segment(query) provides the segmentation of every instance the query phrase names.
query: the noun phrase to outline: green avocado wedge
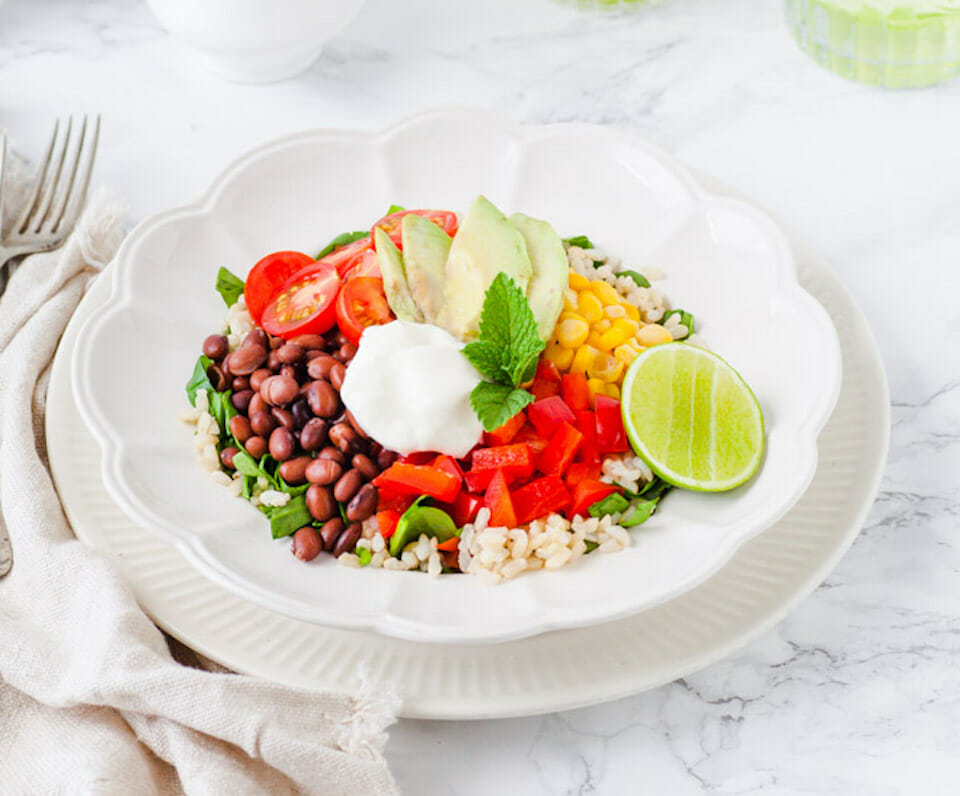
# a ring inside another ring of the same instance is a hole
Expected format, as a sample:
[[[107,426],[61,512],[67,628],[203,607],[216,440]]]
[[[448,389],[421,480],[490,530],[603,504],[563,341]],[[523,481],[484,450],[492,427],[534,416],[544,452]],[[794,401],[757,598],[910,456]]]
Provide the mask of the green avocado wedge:
[[[401,225],[404,270],[411,295],[427,322],[437,324],[444,306],[445,265],[453,240],[442,228],[432,221],[414,212],[403,217]]]
[[[375,231],[375,247],[384,285],[384,290],[389,305],[399,320],[422,322],[424,317],[412,296],[408,284],[402,254],[386,232],[378,227]]]
[[[562,241],[548,222],[532,218],[521,213],[515,213],[508,220],[522,234],[532,269],[532,277],[527,288],[527,299],[536,319],[540,338],[545,341],[550,340],[563,306],[564,298],[568,283],[569,265]]]

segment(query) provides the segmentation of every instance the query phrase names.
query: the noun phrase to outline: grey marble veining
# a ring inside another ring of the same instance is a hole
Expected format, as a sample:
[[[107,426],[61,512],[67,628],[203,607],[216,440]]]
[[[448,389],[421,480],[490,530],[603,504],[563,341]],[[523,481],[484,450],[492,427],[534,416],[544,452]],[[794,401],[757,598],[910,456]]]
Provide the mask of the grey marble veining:
[[[587,13],[544,0],[370,2],[309,73],[284,84],[256,87],[229,85],[197,69],[137,0],[7,0],[0,8],[0,121],[27,151],[38,152],[57,113],[98,110],[105,115],[98,179],[123,193],[135,218],[192,199],[231,158],[269,137],[314,126],[378,127],[408,113],[443,105],[478,105],[527,123],[573,120],[609,124],[649,138],[767,206],[825,256],[860,303],[874,329],[888,370],[894,403],[892,447],[881,494],[859,539],[824,585],[778,626],[740,654],[682,681],[612,704],[536,718],[468,723],[403,721],[393,730],[388,754],[401,783],[410,794],[562,793],[739,794],[934,794],[955,792],[960,744],[960,477],[960,82],[916,92],[888,92],[844,82],[809,62],[789,40],[779,3],[750,0],[675,0],[625,16]]]

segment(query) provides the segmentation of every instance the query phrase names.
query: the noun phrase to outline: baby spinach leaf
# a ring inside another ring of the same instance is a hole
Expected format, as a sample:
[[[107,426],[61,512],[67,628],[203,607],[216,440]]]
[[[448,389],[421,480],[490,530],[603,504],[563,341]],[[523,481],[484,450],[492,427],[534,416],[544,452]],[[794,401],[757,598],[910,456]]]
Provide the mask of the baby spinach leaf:
[[[243,293],[245,285],[245,282],[224,267],[220,267],[217,276],[216,285],[216,289],[223,299],[227,307],[232,307]]]
[[[391,204],[387,211],[386,215],[390,215],[396,212],[400,212],[406,209],[401,206],[395,204]]]
[[[332,239],[318,254],[316,258],[318,260],[337,249],[369,236],[369,230],[360,230],[358,231],[341,233]]]
[[[622,495],[618,493],[613,493],[594,504],[590,506],[588,510],[590,515],[597,518],[612,514],[623,512],[629,505],[629,501]]]
[[[651,286],[649,281],[640,273],[631,269],[618,272],[618,276],[626,276],[630,278],[640,287],[647,288]]]
[[[421,534],[437,538],[440,543],[457,535],[457,528],[451,517],[441,509],[430,506],[421,505],[421,498],[408,508],[400,518],[395,531],[389,542],[389,551],[392,556],[399,557],[406,545],[418,539]]]
[[[372,558],[372,553],[370,549],[366,547],[361,547],[356,549],[356,553],[361,567],[369,564]]]
[[[687,327],[688,331],[688,335],[694,333],[694,316],[690,313],[681,309],[676,309],[666,312],[660,322],[661,324],[665,324],[668,318],[674,315],[680,315],[680,323]]]
[[[588,236],[583,235],[563,239],[563,242],[569,246],[576,246],[583,249],[593,249],[594,245]]]
[[[271,532],[274,539],[291,535],[300,528],[312,524],[312,517],[307,509],[304,496],[293,497],[285,506],[275,508],[270,515]]]
[[[201,355],[198,359],[192,374],[186,385],[186,390],[190,403],[195,406],[196,402],[196,394],[199,389],[205,389],[211,394],[214,392],[213,387],[207,375],[207,370],[213,363],[207,356]]]
[[[659,502],[659,498],[645,500],[638,500],[631,503],[630,508],[620,519],[619,524],[625,528],[633,527],[641,524],[647,521],[654,513]]]
[[[255,480],[261,473],[260,469],[256,461],[249,454],[244,451],[240,450],[234,456],[233,460],[235,469],[243,475],[251,478]]]
[[[597,542],[590,540],[585,540],[585,545],[586,547],[585,554],[589,554],[599,547],[599,545]]]

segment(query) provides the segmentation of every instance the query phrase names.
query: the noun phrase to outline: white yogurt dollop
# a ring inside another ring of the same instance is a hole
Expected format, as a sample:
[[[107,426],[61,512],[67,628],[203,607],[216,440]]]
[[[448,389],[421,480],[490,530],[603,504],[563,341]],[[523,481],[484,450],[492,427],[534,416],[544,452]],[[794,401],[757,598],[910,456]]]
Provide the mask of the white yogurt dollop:
[[[395,321],[388,324],[368,327],[363,332],[357,353],[347,370],[341,389],[341,398],[362,428],[384,447],[402,454],[424,451],[434,451],[462,458],[480,441],[482,427],[470,405],[469,395],[482,377],[461,352],[464,345],[445,330],[429,324]]]

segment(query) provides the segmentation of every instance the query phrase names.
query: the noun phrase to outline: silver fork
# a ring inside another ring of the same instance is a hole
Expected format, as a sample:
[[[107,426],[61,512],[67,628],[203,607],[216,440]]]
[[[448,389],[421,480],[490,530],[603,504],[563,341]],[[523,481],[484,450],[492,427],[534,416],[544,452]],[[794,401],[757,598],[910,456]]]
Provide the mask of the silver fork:
[[[62,133],[60,119],[55,123],[55,127],[28,198],[15,222],[5,235],[0,234],[0,296],[4,292],[10,268],[6,267],[10,260],[34,253],[53,250],[61,246],[75,226],[84,204],[93,168],[99,135],[100,119],[98,114],[90,124],[87,116],[83,116],[78,133],[74,136],[74,119],[69,117]],[[0,220],[3,216],[3,179],[6,151],[6,135],[3,134],[0,144]]]
[[[25,204],[13,225],[5,235],[0,227],[0,297],[6,289],[12,260],[34,253],[53,250],[63,245],[75,226],[83,208],[93,168],[99,135],[100,119],[99,114],[89,124],[87,116],[83,117],[75,139],[73,117],[68,117],[65,132],[61,135],[61,122],[57,121],[35,181]],[[12,550],[0,505],[0,579],[12,569]],[[2,223],[7,138],[4,132],[0,137],[0,223]]]

